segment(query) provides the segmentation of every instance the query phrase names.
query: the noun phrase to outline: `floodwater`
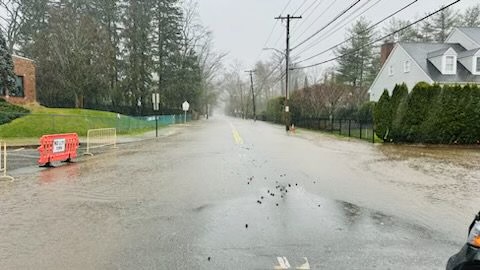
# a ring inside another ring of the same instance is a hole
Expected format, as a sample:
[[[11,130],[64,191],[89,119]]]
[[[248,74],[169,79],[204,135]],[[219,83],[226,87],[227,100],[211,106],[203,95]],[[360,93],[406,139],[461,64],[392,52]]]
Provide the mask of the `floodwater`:
[[[311,269],[444,269],[448,257],[459,250],[465,240],[467,227],[479,204],[475,191],[479,180],[478,154],[477,150],[380,145],[338,139],[317,133],[300,130],[297,135],[287,136],[281,127],[226,118],[218,118],[193,124],[166,138],[126,144],[94,157],[83,157],[79,162],[49,169],[27,167],[12,171],[17,179],[14,183],[0,181],[0,263],[4,269],[276,269],[287,260],[292,267],[307,266]]]

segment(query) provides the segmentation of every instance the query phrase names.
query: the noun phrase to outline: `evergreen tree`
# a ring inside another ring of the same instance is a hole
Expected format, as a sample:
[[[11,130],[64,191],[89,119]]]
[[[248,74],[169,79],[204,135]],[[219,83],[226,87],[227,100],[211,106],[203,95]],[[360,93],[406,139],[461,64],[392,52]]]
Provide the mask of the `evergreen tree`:
[[[455,26],[456,27],[459,23],[459,16],[458,12],[450,8],[449,8],[440,12],[433,16],[423,24],[423,31],[427,37],[427,39],[442,43],[445,41]]]
[[[0,96],[8,95],[8,94],[14,91],[15,85],[15,77],[12,56],[9,51],[7,47],[6,41],[1,31],[0,32]]]
[[[395,42],[415,42],[421,40],[421,36],[414,27],[409,27],[401,31],[394,35],[389,36],[386,41]],[[385,35],[395,32],[411,24],[410,20],[404,20],[400,19],[392,18],[383,29],[384,36]]]
[[[403,120],[403,130],[405,133],[405,140],[408,142],[422,142],[422,132],[421,128],[428,115],[429,109],[430,108],[429,104],[431,104],[438,93],[433,87],[428,84],[424,82],[420,82],[414,87],[409,95],[407,103],[408,109]]]
[[[390,139],[396,142],[399,141],[404,141],[403,122],[408,106],[407,102],[408,96],[408,87],[404,84],[395,87],[392,93],[391,102],[390,100],[391,105],[392,127],[391,126]]]
[[[392,112],[391,107],[390,96],[388,90],[385,90],[381,96],[378,102],[375,107],[374,114],[375,129],[377,136],[385,141],[387,141],[391,127],[392,118],[390,113]]]
[[[378,60],[373,56],[374,48],[372,42],[374,38],[374,33],[372,29],[369,29],[369,23],[366,19],[362,18],[355,23],[355,25],[348,32],[348,42],[343,46],[338,49],[336,53],[339,57],[338,62],[338,78],[337,76],[338,81],[357,87],[368,87],[372,82],[378,71]]]
[[[125,28],[123,32],[123,37],[125,40],[125,48],[124,50],[126,66],[125,71],[126,78],[123,82],[123,87],[129,100],[128,103],[131,107],[137,107],[137,112],[142,114],[142,108],[147,102],[147,97],[151,86],[152,78],[152,61],[151,38],[150,34],[152,31],[151,27],[152,17],[152,9],[150,1],[144,1],[130,0],[125,3],[123,18],[123,23]]]

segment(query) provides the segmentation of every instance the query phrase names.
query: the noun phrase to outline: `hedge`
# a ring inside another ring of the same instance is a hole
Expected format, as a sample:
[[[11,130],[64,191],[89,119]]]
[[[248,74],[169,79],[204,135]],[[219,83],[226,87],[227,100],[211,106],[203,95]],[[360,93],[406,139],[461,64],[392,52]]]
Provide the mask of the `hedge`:
[[[5,101],[4,99],[0,98],[0,125],[2,125],[10,122],[17,118],[21,117],[29,113],[29,110],[26,109],[22,107],[11,104]]]
[[[473,144],[480,143],[480,88],[475,85],[448,85],[444,86],[432,85],[423,82],[416,85],[409,94],[406,85],[395,86],[391,98],[385,91],[374,109],[374,116],[377,128],[377,136],[391,142],[446,144]]]

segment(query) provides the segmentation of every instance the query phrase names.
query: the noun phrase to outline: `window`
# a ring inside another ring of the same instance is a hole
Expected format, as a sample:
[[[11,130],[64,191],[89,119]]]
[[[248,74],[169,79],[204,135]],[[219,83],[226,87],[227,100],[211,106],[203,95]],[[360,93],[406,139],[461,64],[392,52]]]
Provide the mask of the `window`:
[[[389,76],[393,76],[394,74],[394,69],[392,65],[388,67],[390,68],[389,69],[388,72]]]
[[[405,73],[409,73],[411,69],[411,62],[408,60],[404,62],[404,71]]]
[[[475,69],[477,73],[480,73],[480,57],[476,57],[476,69]]]
[[[9,91],[9,96],[16,97],[24,97],[24,77],[22,76],[15,76],[15,87]]]
[[[445,74],[451,74],[456,72],[455,67],[455,56],[446,56],[445,59]]]

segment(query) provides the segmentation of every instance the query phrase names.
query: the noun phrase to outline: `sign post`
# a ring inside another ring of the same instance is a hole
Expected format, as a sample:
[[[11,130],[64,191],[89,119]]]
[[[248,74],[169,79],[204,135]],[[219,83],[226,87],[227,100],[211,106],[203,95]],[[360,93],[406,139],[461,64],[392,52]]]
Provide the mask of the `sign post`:
[[[184,122],[186,125],[187,119],[187,111],[189,110],[190,104],[186,101],[182,104],[182,108],[184,112]]]
[[[153,110],[157,112],[159,111],[160,100],[160,96],[159,93],[153,93],[152,96]],[[155,118],[156,132],[156,136],[158,139],[158,116],[156,113]]]

